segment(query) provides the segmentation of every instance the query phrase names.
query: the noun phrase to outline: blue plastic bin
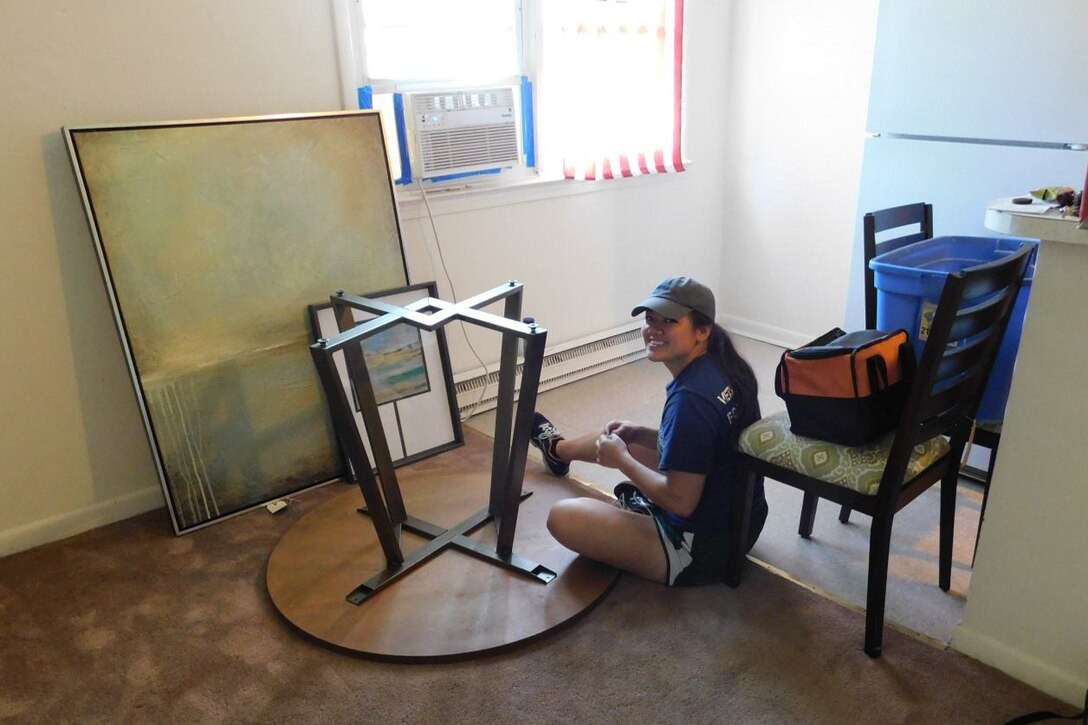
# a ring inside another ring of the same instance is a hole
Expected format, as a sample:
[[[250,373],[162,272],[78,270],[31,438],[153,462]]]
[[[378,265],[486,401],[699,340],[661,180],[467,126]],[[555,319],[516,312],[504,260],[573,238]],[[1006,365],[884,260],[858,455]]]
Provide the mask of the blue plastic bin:
[[[977,415],[979,422],[995,422],[1003,419],[1032,282],[1039,240],[1010,237],[943,236],[921,241],[878,256],[871,260],[877,294],[877,328],[883,330],[905,329],[914,343],[916,354],[920,359],[934,311],[948,273],[998,259],[1015,251],[1025,242],[1033,246],[1027,271]]]

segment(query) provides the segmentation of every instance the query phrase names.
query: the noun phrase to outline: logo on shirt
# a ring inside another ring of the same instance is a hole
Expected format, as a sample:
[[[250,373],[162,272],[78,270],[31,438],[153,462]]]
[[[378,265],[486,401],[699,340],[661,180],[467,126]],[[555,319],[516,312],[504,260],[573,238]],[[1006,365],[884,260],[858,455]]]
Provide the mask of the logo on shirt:
[[[735,396],[735,393],[732,386],[726,386],[717,397],[720,402],[726,405],[732,402]],[[735,423],[738,415],[736,407],[731,407],[727,412],[727,418],[730,424]]]

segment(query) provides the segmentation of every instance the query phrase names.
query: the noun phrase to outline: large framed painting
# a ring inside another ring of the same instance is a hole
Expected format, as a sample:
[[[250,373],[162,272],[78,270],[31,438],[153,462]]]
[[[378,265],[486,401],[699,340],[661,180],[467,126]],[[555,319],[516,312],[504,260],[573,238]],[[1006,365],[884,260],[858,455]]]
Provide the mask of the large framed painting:
[[[402,323],[360,342],[375,396],[387,445],[394,464],[401,465],[463,445],[463,440],[444,329],[426,331]],[[438,298],[436,282],[427,282],[392,290],[366,294],[366,297],[402,307],[426,297]],[[374,462],[368,434],[354,388],[350,383],[344,353],[340,351],[334,354],[334,362],[349,399],[354,401],[354,418],[369,459]],[[340,333],[332,303],[310,305],[312,339],[331,338]],[[376,316],[361,310],[351,309],[356,324],[366,322]]]
[[[366,292],[405,286],[407,274],[380,119],[375,111],[64,128],[65,138],[175,532],[184,533],[283,496],[345,475],[345,467],[309,351],[308,305],[338,289]]]

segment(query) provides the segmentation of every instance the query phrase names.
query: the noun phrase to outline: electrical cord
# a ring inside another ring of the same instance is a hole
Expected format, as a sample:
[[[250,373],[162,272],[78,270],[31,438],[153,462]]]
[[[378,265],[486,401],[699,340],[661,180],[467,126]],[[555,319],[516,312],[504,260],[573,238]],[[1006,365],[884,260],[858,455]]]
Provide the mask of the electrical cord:
[[[439,265],[435,265],[434,255],[429,245],[427,250],[433,267],[440,267],[449,286],[453,302],[459,302],[458,296],[447,267],[433,215],[427,194],[422,185],[422,180],[417,180],[416,185],[424,204],[431,229],[434,246],[438,253],[439,259]],[[460,418],[461,422],[466,422],[475,415],[483,401],[487,386],[487,380],[490,374],[489,368],[475,349],[468,335],[464,321],[459,321],[463,336],[469,349],[484,370],[484,383],[480,389],[479,395],[476,400],[466,413]]]

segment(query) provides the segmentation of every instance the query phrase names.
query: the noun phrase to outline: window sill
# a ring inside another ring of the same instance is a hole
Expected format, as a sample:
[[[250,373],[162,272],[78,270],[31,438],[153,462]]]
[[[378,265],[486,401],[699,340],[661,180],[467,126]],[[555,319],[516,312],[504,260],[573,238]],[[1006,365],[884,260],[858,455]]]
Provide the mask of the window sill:
[[[683,172],[677,173],[651,174],[596,181],[582,181],[568,180],[557,174],[549,175],[527,172],[525,176],[505,179],[467,179],[456,182],[449,182],[426,189],[425,199],[418,185],[394,188],[401,220],[424,218],[429,214],[437,216],[567,196],[630,188],[636,185],[668,183],[683,176]],[[690,168],[690,161],[684,161],[685,168]]]

